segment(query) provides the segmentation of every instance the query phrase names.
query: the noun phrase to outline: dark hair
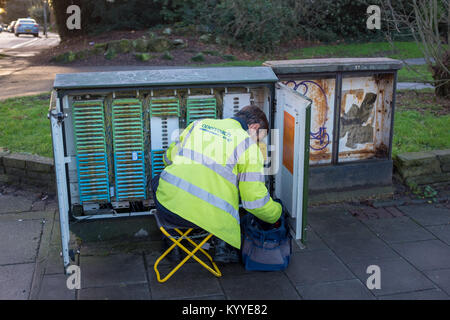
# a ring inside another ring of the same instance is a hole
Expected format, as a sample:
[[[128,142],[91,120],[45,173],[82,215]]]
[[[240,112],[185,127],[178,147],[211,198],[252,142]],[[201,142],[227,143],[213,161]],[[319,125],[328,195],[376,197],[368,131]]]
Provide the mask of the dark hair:
[[[254,105],[250,105],[243,107],[240,111],[235,114],[235,116],[241,118],[245,121],[246,121],[247,125],[255,124],[256,123],[260,125],[260,129],[267,130],[269,129],[269,124],[267,118],[265,114],[258,106]]]

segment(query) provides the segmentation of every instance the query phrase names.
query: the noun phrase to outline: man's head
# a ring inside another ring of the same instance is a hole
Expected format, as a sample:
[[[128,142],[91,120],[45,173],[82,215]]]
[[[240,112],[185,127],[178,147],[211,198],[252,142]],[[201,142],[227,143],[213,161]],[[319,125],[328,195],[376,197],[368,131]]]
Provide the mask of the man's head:
[[[247,124],[249,129],[249,134],[255,142],[262,140],[267,134],[269,128],[269,124],[266,116],[264,112],[258,107],[254,105],[249,105],[242,108],[235,116],[240,118],[244,120]]]

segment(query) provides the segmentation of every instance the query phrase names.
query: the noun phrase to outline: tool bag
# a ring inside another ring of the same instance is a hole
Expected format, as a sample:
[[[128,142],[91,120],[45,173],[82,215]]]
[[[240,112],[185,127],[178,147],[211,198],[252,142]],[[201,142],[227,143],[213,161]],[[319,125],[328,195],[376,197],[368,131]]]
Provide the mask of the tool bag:
[[[242,253],[242,260],[246,270],[253,271],[275,271],[284,270],[288,266],[292,251],[291,238],[287,229],[285,221],[284,214],[281,215],[279,227],[267,230],[264,229],[260,220],[251,214],[246,214],[241,220],[243,231],[243,237],[241,255]]]

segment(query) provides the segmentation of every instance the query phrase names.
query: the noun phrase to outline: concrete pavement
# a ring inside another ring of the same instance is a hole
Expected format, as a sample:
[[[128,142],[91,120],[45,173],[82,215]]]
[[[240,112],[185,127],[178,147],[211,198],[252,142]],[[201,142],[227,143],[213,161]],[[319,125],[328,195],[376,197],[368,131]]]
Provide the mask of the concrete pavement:
[[[68,290],[66,284],[67,277],[63,273],[60,252],[59,228],[55,198],[39,194],[38,190],[21,190],[14,187],[1,187],[0,201],[0,299],[131,299],[135,300],[186,299],[249,299],[253,300],[278,299],[286,300],[317,299],[450,299],[450,206],[448,202],[437,204],[412,204],[402,205],[388,202],[377,208],[359,205],[345,204],[309,208],[307,242],[304,248],[295,247],[289,267],[283,272],[248,272],[239,264],[218,265],[224,275],[217,279],[195,262],[189,262],[164,284],[157,283],[153,265],[159,255],[160,242],[146,239],[95,242],[81,242],[80,253],[73,263],[79,265],[81,272],[81,290]],[[368,290],[366,283],[369,275],[366,268],[371,265],[379,266],[381,273],[381,289]],[[162,272],[168,272],[171,263],[161,265]],[[79,240],[76,234],[72,234],[72,240]]]

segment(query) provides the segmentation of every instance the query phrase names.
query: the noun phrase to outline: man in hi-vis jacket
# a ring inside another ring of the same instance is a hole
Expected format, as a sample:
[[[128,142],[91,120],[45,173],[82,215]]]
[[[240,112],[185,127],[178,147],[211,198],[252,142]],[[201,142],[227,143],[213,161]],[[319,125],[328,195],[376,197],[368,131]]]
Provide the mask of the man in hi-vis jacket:
[[[264,183],[264,159],[257,142],[264,138],[268,130],[268,121],[263,111],[255,105],[243,107],[233,118],[220,120],[206,119],[193,122],[184,130],[177,140],[171,144],[164,155],[165,168],[159,176],[154,178],[152,182],[153,191],[156,196],[156,206],[159,213],[170,223],[186,227],[197,226],[213,234],[223,241],[217,241],[214,260],[220,262],[237,262],[239,257],[236,249],[240,249],[241,243],[239,208],[240,202],[244,209],[265,222],[272,224],[276,223],[282,212],[281,204],[272,200]],[[225,242],[232,246],[227,246]]]

